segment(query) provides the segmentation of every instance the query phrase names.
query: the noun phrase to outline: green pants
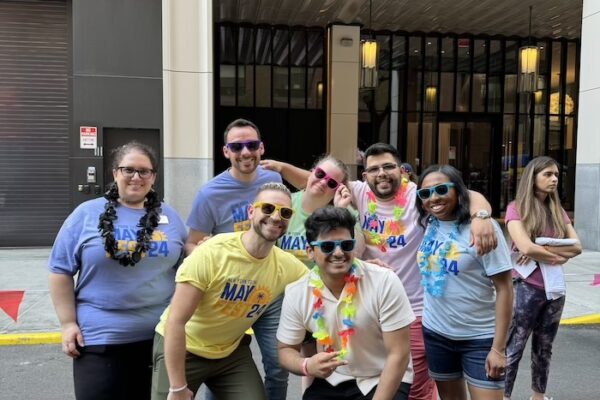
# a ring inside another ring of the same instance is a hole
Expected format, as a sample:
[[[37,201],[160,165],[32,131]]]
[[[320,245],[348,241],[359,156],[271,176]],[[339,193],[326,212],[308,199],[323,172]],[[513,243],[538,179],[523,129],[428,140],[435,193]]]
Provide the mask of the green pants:
[[[262,379],[253,360],[249,345],[251,341],[250,336],[245,336],[236,350],[226,357],[221,359],[211,359],[203,358],[188,352],[186,354],[186,377],[188,388],[196,394],[202,383],[206,384],[219,400],[266,400],[265,392]],[[156,334],[154,340],[153,353],[152,400],[166,400],[168,395],[169,381],[164,356],[164,339],[162,335]]]

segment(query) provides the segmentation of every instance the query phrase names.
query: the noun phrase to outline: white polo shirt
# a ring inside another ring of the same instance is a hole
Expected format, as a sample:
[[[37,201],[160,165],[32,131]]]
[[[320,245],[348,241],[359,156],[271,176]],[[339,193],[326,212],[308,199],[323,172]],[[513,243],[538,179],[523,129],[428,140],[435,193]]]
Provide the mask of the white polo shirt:
[[[356,379],[358,387],[365,396],[378,384],[387,357],[387,353],[384,345],[382,332],[390,332],[410,325],[416,319],[403,286],[401,282],[393,271],[355,259],[358,280],[356,293],[353,302],[357,310],[354,322],[355,334],[350,336],[349,351],[346,357],[348,364],[337,368],[327,380],[333,387],[344,381]],[[297,345],[303,341],[306,331],[315,332],[317,323],[313,318],[313,304],[315,300],[312,294],[313,287],[310,283],[310,274],[287,286],[283,303],[280,322],[276,338],[284,344]],[[324,318],[331,337],[334,341],[334,349],[338,350],[341,348],[338,330],[343,329],[342,319],[343,293],[338,300],[325,286],[322,290],[324,306]],[[413,379],[412,363],[410,361],[402,381],[406,383],[412,383]],[[317,352],[325,351],[322,345],[317,344]]]

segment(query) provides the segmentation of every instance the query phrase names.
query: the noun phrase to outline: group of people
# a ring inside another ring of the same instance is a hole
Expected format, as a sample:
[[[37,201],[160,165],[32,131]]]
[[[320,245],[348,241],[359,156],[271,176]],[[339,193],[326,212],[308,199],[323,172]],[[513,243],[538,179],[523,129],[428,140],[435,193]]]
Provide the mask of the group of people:
[[[402,165],[396,148],[379,142],[365,150],[363,180],[349,181],[348,167],[330,155],[321,158],[309,172],[279,161],[261,159],[265,149],[257,126],[240,118],[225,129],[223,153],[232,166],[200,187],[185,226],[175,211],[160,200],[152,188],[159,165],[150,148],[135,141],[118,148],[113,156],[113,183],[104,197],[83,203],[67,218],[58,234],[49,261],[51,294],[62,329],[63,351],[72,358],[76,399],[192,399],[203,383],[209,388],[209,399],[286,399],[288,372],[303,376],[304,399],[431,399],[436,390],[441,399],[466,399],[465,380],[471,399],[509,399],[525,344],[532,333],[532,399],[544,399],[552,345],[564,303],[564,286],[560,286],[561,265],[582,251],[578,238],[557,196],[558,166],[550,157],[534,158],[524,170],[515,201],[508,206],[505,219],[513,244],[510,251],[483,195],[467,190],[459,171],[448,165],[429,166],[413,183],[412,168]],[[248,329],[252,328],[262,356],[265,373],[264,385],[250,353]],[[282,177],[299,191],[292,194],[282,182]]]

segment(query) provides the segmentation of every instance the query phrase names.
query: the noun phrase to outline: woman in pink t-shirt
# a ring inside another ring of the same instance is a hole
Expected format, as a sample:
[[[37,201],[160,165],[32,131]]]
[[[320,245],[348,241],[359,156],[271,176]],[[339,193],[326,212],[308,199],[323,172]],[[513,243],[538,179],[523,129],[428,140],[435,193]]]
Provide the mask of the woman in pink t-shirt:
[[[521,275],[527,269],[521,269],[521,273],[514,271],[514,311],[507,348],[507,359],[505,393],[505,399],[510,399],[518,369],[518,365],[529,337],[533,331],[531,356],[532,360],[532,386],[533,394],[530,399],[537,400],[549,399],[544,396],[546,389],[553,341],[556,335],[565,301],[565,296],[547,295],[548,290],[543,274],[560,275],[562,270],[553,271],[549,269],[559,268],[571,258],[581,253],[581,246],[576,233],[569,219],[561,205],[557,190],[558,185],[559,167],[556,161],[549,157],[543,156],[535,158],[529,162],[525,169],[517,190],[516,200],[508,205],[505,218],[508,231],[513,241],[516,263],[520,265],[527,265],[532,259],[535,263],[535,270],[526,276]],[[538,237],[565,238],[575,239],[575,244],[563,246],[541,245],[534,243]]]

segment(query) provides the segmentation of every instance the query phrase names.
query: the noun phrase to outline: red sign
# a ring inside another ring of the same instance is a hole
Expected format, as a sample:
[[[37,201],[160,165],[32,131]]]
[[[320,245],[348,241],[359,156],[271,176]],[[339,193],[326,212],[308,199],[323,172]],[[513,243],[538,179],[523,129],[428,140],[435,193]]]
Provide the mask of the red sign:
[[[97,149],[97,127],[80,126],[80,149]]]

